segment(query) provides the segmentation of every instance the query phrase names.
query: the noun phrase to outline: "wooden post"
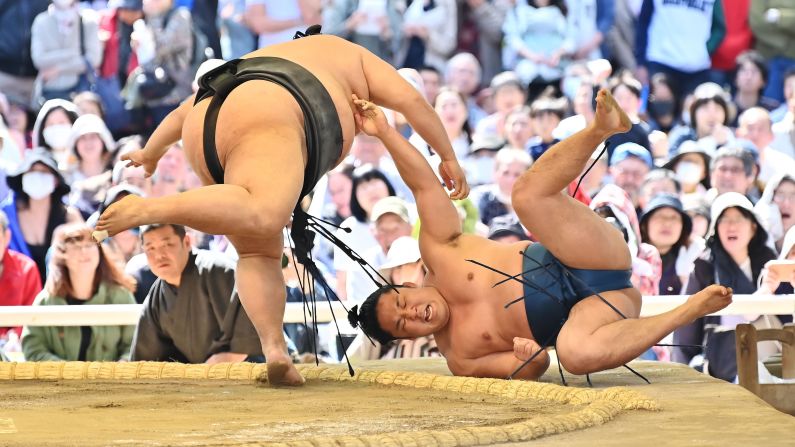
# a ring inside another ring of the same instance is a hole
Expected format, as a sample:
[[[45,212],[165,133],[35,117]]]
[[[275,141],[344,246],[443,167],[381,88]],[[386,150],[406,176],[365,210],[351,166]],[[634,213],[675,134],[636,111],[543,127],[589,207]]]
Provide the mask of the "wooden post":
[[[750,324],[740,324],[736,326],[736,351],[737,365],[739,384],[756,395],[760,395],[760,390],[758,376],[757,342],[756,329]]]
[[[790,323],[784,326],[783,330],[789,332],[792,336],[793,343],[782,343],[782,379],[795,379],[795,324]]]

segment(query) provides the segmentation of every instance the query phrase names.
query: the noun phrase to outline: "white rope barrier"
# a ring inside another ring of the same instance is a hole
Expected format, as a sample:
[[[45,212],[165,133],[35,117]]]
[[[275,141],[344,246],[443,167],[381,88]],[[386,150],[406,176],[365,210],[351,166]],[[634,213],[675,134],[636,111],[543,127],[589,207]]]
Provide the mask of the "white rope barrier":
[[[125,305],[40,306],[0,306],[0,327],[30,326],[136,325],[142,310],[142,304]],[[731,305],[715,314],[720,315],[772,314],[776,315],[795,314],[795,295],[735,295]],[[666,312],[685,302],[689,296],[645,296],[640,316],[651,316]],[[304,323],[304,308],[302,303],[286,303],[284,323]],[[332,321],[332,315],[328,303],[318,303],[316,319],[319,323],[327,323]],[[333,303],[332,307],[339,323],[347,322],[347,317],[341,303]],[[312,319],[307,314],[307,321]]]

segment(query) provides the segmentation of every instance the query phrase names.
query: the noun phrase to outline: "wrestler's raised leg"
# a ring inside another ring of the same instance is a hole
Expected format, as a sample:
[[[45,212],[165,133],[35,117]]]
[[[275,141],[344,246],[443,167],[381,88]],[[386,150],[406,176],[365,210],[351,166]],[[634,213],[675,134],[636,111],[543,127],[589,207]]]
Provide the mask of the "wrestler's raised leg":
[[[305,381],[293,364],[292,360],[288,355],[283,333],[283,324],[286,295],[285,285],[281,265],[281,260],[283,249],[283,238],[281,233],[274,237],[264,239],[260,238],[230,235],[229,239],[238,251],[239,258],[236,274],[236,284],[242,305],[258,333],[267,364],[268,382],[272,386],[287,385],[301,385]]]
[[[554,145],[517,180],[512,191],[512,204],[521,222],[555,257],[571,268],[617,270],[630,268],[631,260],[628,248],[620,232],[582,203],[568,196],[565,192],[566,187],[581,174],[595,148],[611,135],[628,131],[632,125],[629,119],[606,90],[601,90],[597,97],[597,108],[595,121],[585,129]]]
[[[728,306],[732,299],[732,289],[723,286],[711,285],[690,297],[688,301],[670,311],[650,317],[623,319],[607,306],[597,297],[590,297],[576,304],[570,313],[558,337],[556,351],[563,366],[570,372],[576,374],[586,374],[618,367],[636,358],[677,328]],[[624,291],[607,293],[602,296],[625,313],[631,311],[625,307],[628,301]],[[639,295],[637,291],[630,289],[630,293],[635,293]]]

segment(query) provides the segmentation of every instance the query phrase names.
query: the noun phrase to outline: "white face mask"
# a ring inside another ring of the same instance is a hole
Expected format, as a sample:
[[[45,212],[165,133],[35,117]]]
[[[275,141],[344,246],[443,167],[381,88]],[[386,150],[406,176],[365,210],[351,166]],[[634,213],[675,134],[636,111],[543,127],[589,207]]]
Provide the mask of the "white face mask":
[[[39,200],[44,198],[54,192],[56,180],[54,175],[50,173],[33,171],[24,174],[22,178],[22,189],[32,200]]]
[[[694,163],[687,161],[682,161],[677,164],[675,172],[676,177],[681,183],[690,185],[698,183],[701,180],[702,170],[700,166]]]
[[[67,9],[71,7],[73,3],[73,0],[54,0],[52,1],[55,7],[62,10]]]
[[[42,134],[45,141],[51,148],[65,148],[68,144],[72,129],[72,126],[68,124],[57,124],[45,128]]]

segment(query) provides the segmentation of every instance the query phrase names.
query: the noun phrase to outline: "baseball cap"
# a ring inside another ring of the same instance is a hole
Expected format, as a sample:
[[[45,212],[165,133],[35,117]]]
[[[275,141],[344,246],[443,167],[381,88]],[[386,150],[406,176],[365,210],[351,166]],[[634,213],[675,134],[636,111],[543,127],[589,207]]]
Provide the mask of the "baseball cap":
[[[498,216],[492,219],[489,227],[488,238],[493,240],[493,239],[506,236],[514,235],[520,238],[520,240],[529,240],[526,232],[517,217],[511,214],[502,216]]]
[[[610,159],[610,165],[614,165],[630,157],[635,157],[641,160],[650,168],[654,167],[651,155],[647,149],[637,143],[629,142],[625,142],[616,147]]]
[[[409,236],[402,236],[393,241],[388,251],[386,259],[378,268],[382,270],[393,268],[418,261],[421,258],[418,241]]]
[[[411,223],[407,206],[404,200],[396,196],[388,196],[378,201],[373,207],[371,214],[371,221],[376,222],[383,214],[392,213],[398,215],[401,219],[408,223]]]

